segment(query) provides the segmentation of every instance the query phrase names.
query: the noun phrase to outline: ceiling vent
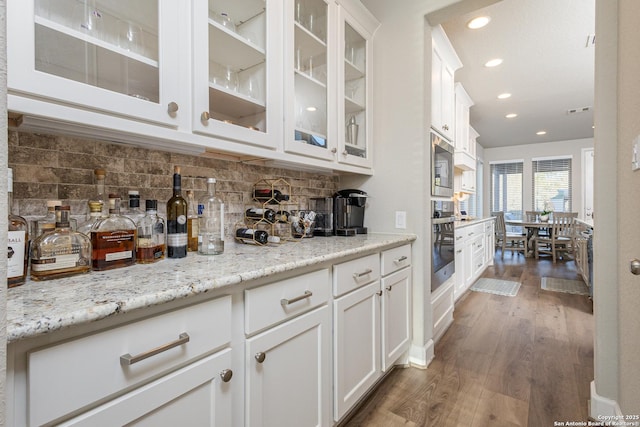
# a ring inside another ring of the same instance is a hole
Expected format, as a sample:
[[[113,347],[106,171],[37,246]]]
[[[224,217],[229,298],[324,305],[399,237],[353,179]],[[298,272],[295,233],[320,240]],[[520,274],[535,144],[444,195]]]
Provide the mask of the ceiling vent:
[[[587,37],[587,39],[585,47],[591,47],[595,46],[596,38],[595,39],[595,34],[589,34]]]
[[[590,111],[592,107],[588,106],[585,107],[570,109],[567,110],[567,114],[570,115],[576,114],[583,113]]]

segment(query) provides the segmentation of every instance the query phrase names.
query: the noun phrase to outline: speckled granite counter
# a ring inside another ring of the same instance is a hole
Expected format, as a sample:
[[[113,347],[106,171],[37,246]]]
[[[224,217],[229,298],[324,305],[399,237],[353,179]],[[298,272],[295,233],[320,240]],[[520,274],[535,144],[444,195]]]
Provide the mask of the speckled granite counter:
[[[465,221],[457,220],[455,222],[455,228],[461,228],[472,225],[488,221],[494,220],[496,218],[492,217],[487,217],[483,218],[477,218],[470,220],[463,220]]]
[[[9,289],[7,293],[7,339],[9,343],[69,327],[96,321],[120,313],[124,313],[197,295],[209,291],[297,269],[330,262],[339,262],[342,258],[401,245],[415,240],[416,235],[379,234],[374,233],[353,237],[315,237],[296,242],[260,247],[227,241],[224,254],[216,256],[202,256],[191,253],[184,259],[166,259],[156,264],[138,265],[130,267],[41,282],[30,281],[19,287]]]

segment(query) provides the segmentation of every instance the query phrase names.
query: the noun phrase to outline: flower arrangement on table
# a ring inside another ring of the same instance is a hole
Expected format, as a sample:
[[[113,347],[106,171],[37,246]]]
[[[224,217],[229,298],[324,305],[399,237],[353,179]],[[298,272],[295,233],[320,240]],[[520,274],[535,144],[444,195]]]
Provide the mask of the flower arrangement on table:
[[[541,211],[540,216],[540,220],[543,221],[548,221],[550,214],[554,212],[552,211],[554,210],[553,205],[550,200],[545,201],[544,209]]]

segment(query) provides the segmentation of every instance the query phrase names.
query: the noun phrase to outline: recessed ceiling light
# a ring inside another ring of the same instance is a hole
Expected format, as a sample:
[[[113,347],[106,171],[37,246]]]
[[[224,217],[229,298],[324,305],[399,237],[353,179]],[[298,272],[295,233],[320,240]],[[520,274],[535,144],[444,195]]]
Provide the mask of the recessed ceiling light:
[[[305,109],[310,112],[314,112],[316,111],[316,107],[310,106]]]
[[[499,58],[495,58],[490,60],[484,64],[486,68],[487,67],[495,67],[499,65],[503,62],[503,60]]]
[[[510,119],[513,118],[517,117],[518,115],[515,113],[508,113],[510,114],[506,114],[505,117]]]
[[[545,131],[539,131],[535,133],[537,134],[536,135],[542,136],[540,135],[546,135],[547,132]]]
[[[481,28],[485,26],[490,22],[491,18],[487,16],[481,16],[473,19],[467,23],[467,27],[470,29],[477,29]]]
[[[509,93],[503,93],[497,96],[498,99],[506,99],[511,97],[512,95]]]

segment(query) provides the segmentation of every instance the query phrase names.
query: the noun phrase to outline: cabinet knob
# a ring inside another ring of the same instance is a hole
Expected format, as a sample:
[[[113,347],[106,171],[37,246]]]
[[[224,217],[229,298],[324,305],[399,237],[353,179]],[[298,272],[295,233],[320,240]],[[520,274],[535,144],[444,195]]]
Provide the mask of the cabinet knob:
[[[392,286],[390,286],[386,287],[387,292],[388,291],[391,291],[392,290]]]
[[[224,369],[224,370],[220,372],[220,376],[223,382],[228,382],[231,380],[233,373],[231,369]]]
[[[258,363],[263,363],[266,357],[266,353],[262,352],[259,352],[254,355],[256,356],[254,356]]]
[[[348,154],[347,150],[344,150],[342,153],[343,156],[347,156]]]
[[[169,114],[175,113],[178,111],[179,107],[177,103],[175,102],[170,102],[168,105],[168,109],[167,109]]]
[[[331,149],[331,152],[335,154],[337,151],[337,147],[336,149],[335,147]]]
[[[208,121],[210,118],[210,113],[207,111],[206,111],[201,114],[201,121],[204,123],[208,122]]]
[[[379,296],[382,296],[383,292],[381,290],[375,293]]]

